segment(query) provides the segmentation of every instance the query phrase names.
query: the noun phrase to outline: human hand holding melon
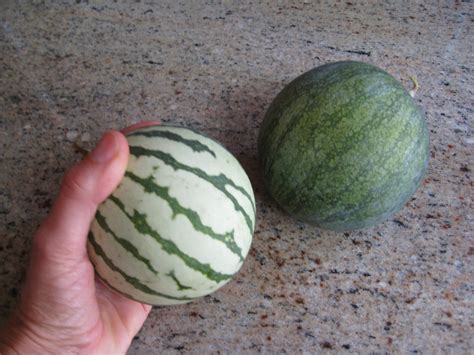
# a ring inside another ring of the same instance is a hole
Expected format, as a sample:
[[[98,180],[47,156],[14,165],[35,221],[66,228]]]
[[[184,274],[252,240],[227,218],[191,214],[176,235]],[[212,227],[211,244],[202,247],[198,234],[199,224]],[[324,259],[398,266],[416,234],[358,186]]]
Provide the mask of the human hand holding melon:
[[[255,201],[250,181],[235,157],[217,142],[191,129],[158,125],[155,120],[132,126],[122,131],[127,137],[117,131],[106,134],[95,150],[67,174],[55,205],[34,239],[31,265],[20,304],[3,336],[3,351],[15,353],[124,353],[152,307],[142,304],[166,305],[186,303],[212,293],[227,283],[238,272],[249,250],[255,225]]]
[[[112,291],[96,280],[93,267],[87,255],[86,244],[89,228],[98,206],[116,187],[124,175],[129,156],[128,144],[123,134],[115,131],[106,133],[95,149],[82,161],[72,168],[64,179],[60,193],[49,215],[39,229],[34,238],[30,265],[19,306],[0,335],[0,354],[17,353],[99,353],[108,354],[125,353],[134,335],[138,332],[152,307],[129,299]]]

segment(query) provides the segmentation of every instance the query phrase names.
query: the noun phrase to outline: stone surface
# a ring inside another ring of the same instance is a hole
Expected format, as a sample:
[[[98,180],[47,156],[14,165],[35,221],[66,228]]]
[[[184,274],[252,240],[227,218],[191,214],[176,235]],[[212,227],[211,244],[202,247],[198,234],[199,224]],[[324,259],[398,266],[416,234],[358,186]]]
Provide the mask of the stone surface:
[[[188,305],[154,309],[128,353],[295,352],[435,352],[468,353],[474,346],[472,331],[474,325],[473,298],[474,211],[472,197],[473,142],[473,4],[467,1],[439,2],[339,2],[332,4],[307,1],[215,2],[136,1],[131,4],[87,1],[64,2],[3,0],[0,4],[0,121],[1,132],[0,213],[0,315],[4,319],[16,302],[27,262],[32,234],[50,208],[64,172],[81,156],[81,148],[90,149],[105,130],[121,128],[140,120],[160,119],[164,122],[196,128],[222,142],[237,156],[251,177],[257,197],[258,219],[252,251],[235,280],[213,295]],[[411,89],[410,74],[416,77],[421,87],[415,99],[425,114],[431,134],[431,160],[428,175],[412,200],[391,220],[372,229],[344,234],[328,232],[294,221],[280,211],[264,192],[256,161],[256,137],[263,114],[274,96],[293,78],[316,65],[343,59],[365,60],[384,68]]]

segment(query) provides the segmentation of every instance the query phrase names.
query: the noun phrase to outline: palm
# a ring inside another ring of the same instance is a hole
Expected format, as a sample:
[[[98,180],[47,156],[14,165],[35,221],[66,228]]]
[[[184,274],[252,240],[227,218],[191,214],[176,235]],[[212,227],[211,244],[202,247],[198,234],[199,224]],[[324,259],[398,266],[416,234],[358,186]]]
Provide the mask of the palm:
[[[64,261],[53,260],[49,256],[40,252],[33,255],[31,269],[29,273],[23,296],[22,305],[23,315],[27,320],[32,328],[38,325],[33,331],[40,337],[45,329],[44,324],[49,325],[48,334],[52,334],[55,339],[47,339],[47,334],[45,341],[55,340],[60,350],[69,349],[78,349],[86,352],[101,353],[124,353],[129,345],[130,341],[143,323],[151,307],[128,299],[110,290],[99,281],[95,279],[93,268],[86,255],[78,262],[66,268]]]
[[[108,329],[110,336],[108,339],[103,338],[99,348],[106,349],[118,348],[116,349],[127,349],[129,345],[129,339],[132,339],[142,325],[152,306],[142,304],[128,299],[110,290],[100,282],[96,282],[96,287],[97,301],[101,315],[100,317],[103,325],[103,329]]]

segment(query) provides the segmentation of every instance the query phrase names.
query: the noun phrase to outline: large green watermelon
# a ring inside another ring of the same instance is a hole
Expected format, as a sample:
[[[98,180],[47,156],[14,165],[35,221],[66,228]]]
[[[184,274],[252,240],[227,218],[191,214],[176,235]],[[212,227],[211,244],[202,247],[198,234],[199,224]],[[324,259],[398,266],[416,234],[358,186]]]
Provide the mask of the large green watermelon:
[[[414,193],[426,171],[429,157],[429,136],[425,120],[409,94],[397,80],[384,71],[370,64],[352,61],[345,61],[327,64],[308,71],[294,80],[279,93],[267,111],[259,133],[258,146],[259,159],[268,191],[283,209],[299,219],[324,228],[335,230],[350,230],[371,226],[383,221],[400,209]]]

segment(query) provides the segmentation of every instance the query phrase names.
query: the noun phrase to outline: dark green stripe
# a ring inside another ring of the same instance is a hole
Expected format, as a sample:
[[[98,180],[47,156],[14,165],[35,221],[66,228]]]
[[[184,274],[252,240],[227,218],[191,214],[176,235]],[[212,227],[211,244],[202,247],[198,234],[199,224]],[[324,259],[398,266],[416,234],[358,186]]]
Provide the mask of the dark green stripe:
[[[158,150],[151,150],[137,146],[130,146],[130,150],[131,154],[137,157],[145,156],[158,158],[166,164],[170,166],[175,170],[183,170],[191,173],[205,180],[210,183],[216,188],[222,192],[232,201],[234,208],[244,216],[251,235],[253,234],[253,222],[248,214],[233,195],[227,191],[226,187],[227,185],[231,186],[242,193],[249,201],[255,214],[255,207],[251,197],[247,191],[243,187],[236,185],[233,181],[223,174],[217,175],[209,175],[199,168],[190,167],[179,162],[169,154]]]
[[[129,294],[120,290],[119,290],[110,284],[106,279],[102,277],[96,272],[96,275],[100,280],[102,282],[108,287],[117,292],[131,299],[141,303],[145,303],[144,302]]]
[[[216,158],[216,154],[208,146],[197,140],[188,139],[184,138],[180,135],[169,131],[160,130],[146,131],[137,130],[137,131],[131,133],[126,136],[129,137],[134,136],[157,137],[166,138],[166,139],[185,144],[186,146],[190,147],[193,151],[198,152],[207,152]]]
[[[135,228],[139,233],[148,235],[155,239],[161,246],[163,251],[171,255],[174,255],[181,259],[188,267],[202,274],[212,281],[219,282],[230,279],[233,275],[227,274],[223,274],[212,269],[209,264],[204,264],[184,253],[179,249],[175,243],[170,240],[162,238],[159,233],[152,228],[148,223],[146,219],[146,215],[141,213],[134,209],[132,215],[127,212],[125,206],[118,198],[112,195],[108,198],[117,205],[133,224]]]
[[[192,287],[186,286],[181,283],[177,278],[173,270],[166,274],[166,275],[173,279],[173,280],[176,284],[179,290],[192,290]]]
[[[178,297],[172,296],[161,293],[154,290],[150,288],[144,284],[138,279],[125,273],[125,272],[115,265],[110,258],[108,258],[104,251],[96,241],[94,236],[92,232],[89,232],[89,236],[88,240],[94,251],[97,256],[101,257],[109,268],[114,271],[118,273],[130,284],[137,289],[144,293],[165,298],[168,299],[184,301],[191,301],[197,298],[184,297],[186,296]]]
[[[241,249],[236,243],[234,237],[234,230],[223,234],[216,233],[211,227],[203,224],[198,214],[194,210],[183,207],[176,198],[170,196],[168,187],[161,186],[156,183],[152,175],[145,179],[144,179],[128,171],[124,175],[142,186],[147,193],[153,193],[166,201],[172,209],[173,214],[173,218],[180,214],[184,215],[191,223],[195,230],[207,235],[214,239],[219,241],[225,244],[227,248],[240,257],[240,261],[244,260]]]
[[[95,217],[98,223],[103,230],[107,233],[111,235],[114,239],[116,241],[126,250],[131,253],[134,257],[144,263],[150,271],[157,275],[158,271],[154,269],[149,260],[141,255],[136,247],[126,239],[118,237],[111,229],[108,225],[106,221],[104,216],[98,210]]]

